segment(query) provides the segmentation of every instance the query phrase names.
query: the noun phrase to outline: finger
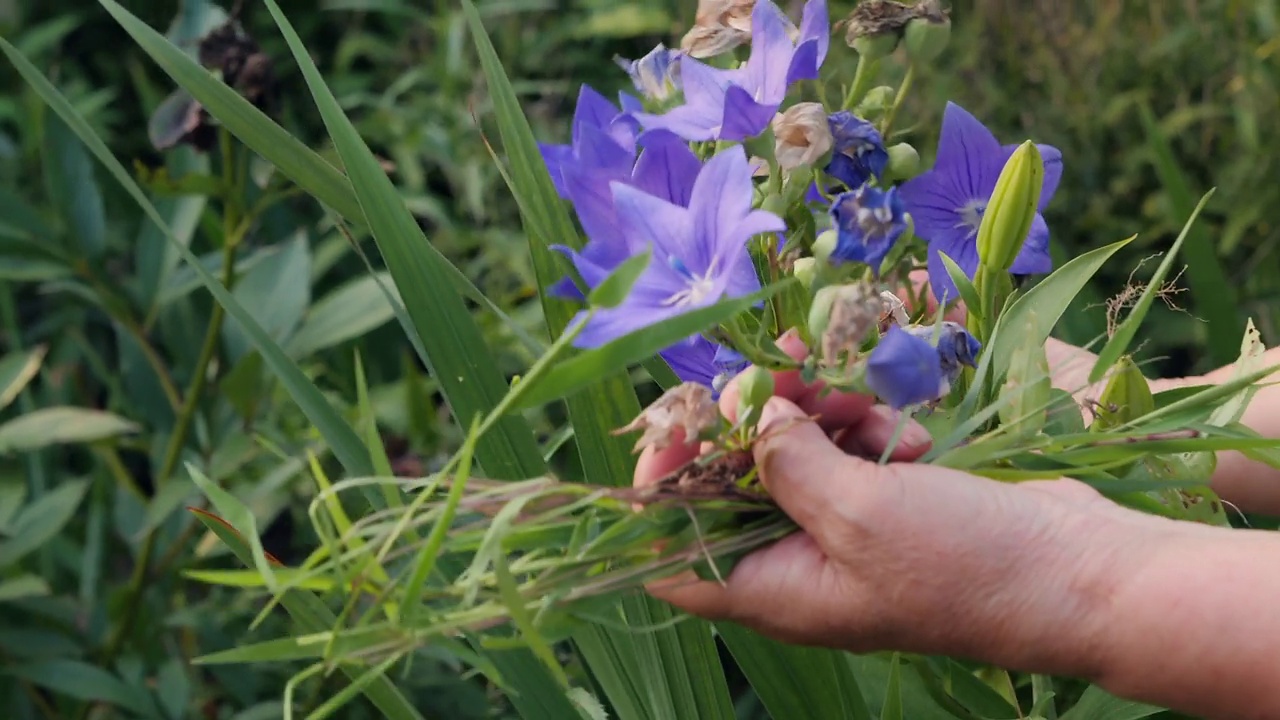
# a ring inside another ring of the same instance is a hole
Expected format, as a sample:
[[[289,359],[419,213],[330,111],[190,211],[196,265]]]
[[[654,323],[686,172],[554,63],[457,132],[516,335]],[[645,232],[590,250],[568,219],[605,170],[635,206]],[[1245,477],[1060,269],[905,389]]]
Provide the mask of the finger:
[[[896,293],[914,313],[921,308],[915,307],[917,298],[923,298],[925,307],[923,312],[931,318],[938,312],[938,302],[931,289],[928,278],[928,272],[924,270],[918,270],[910,273],[909,278],[911,289],[901,288]],[[962,301],[957,303],[944,315],[944,319],[961,323],[965,323],[967,311]]]
[[[659,451],[652,446],[645,448],[637,462],[633,478],[633,485],[638,488],[653,484],[696,458],[700,451],[700,443],[686,443],[683,429],[676,428],[674,442]]]
[[[886,406],[878,405],[868,409],[861,421],[845,430],[836,439],[836,444],[848,454],[873,459],[881,457],[892,442],[900,421],[900,414]],[[928,431],[913,419],[909,419],[889,456],[891,462],[913,462],[927,452],[931,445],[932,439]]]
[[[798,407],[810,416],[815,416],[819,426],[829,433],[840,429],[861,424],[875,404],[874,396],[863,394],[834,391],[822,393],[820,387],[815,387],[810,391],[793,400]]]
[[[762,481],[771,496],[785,512],[803,528],[813,530],[830,507],[833,482],[849,480],[852,459],[836,446],[819,426],[797,405],[786,399],[775,397],[770,399],[763,409],[759,426],[760,434],[752,449]]]

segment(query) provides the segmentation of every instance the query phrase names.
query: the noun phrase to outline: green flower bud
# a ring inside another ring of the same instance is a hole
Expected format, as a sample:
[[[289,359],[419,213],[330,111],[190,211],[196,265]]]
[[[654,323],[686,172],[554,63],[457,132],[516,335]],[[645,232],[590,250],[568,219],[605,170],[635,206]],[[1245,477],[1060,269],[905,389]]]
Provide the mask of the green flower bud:
[[[854,110],[854,114],[865,119],[875,117],[884,113],[892,104],[897,91],[891,86],[878,86],[869,90]]]
[[[832,252],[834,251],[838,241],[838,236],[836,230],[830,229],[817,235],[812,246],[813,256],[820,263],[827,263]]]
[[[1090,428],[1091,431],[1104,430],[1122,425],[1154,411],[1155,403],[1148,382],[1137,365],[1130,356],[1125,356],[1116,364],[1116,369],[1098,400],[1098,405],[1095,409],[1095,419]]]
[[[994,270],[1007,271],[1019,253],[1029,233],[1038,209],[1044,174],[1044,166],[1039,150],[1033,142],[1027,141],[1017,148],[1005,165],[983,215],[976,240],[980,263]]]
[[[914,147],[906,143],[899,143],[886,148],[889,158],[885,171],[885,180],[907,180],[913,178],[919,171],[919,155]]]
[[[830,322],[831,310],[835,294],[839,291],[839,286],[827,286],[822,288],[816,293],[810,306],[807,327],[812,337],[819,338],[824,334]]]
[[[903,44],[910,62],[917,64],[928,64],[937,58],[947,46],[950,37],[951,25],[949,18],[943,17],[941,21],[927,17],[917,17],[906,24],[903,37]]]
[[[806,289],[811,289],[817,277],[818,268],[817,261],[813,258],[800,258],[795,261],[793,265],[792,273]]]
[[[742,427],[753,427],[759,419],[764,406],[774,392],[774,380],[771,372],[761,366],[752,366],[738,375],[736,379],[739,395],[737,410],[737,426]]]
[[[869,62],[881,59],[889,55],[896,49],[899,39],[896,34],[883,34],[875,36],[862,36],[854,38],[849,44],[858,54]]]

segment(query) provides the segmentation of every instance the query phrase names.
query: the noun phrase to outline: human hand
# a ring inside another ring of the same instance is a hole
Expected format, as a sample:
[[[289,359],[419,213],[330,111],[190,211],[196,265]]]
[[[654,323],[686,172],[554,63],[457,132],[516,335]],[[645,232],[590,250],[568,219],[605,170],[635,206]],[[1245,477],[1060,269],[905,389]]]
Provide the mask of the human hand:
[[[944,468],[912,463],[929,448],[928,433],[912,422],[886,466],[861,457],[881,454],[897,425],[893,413],[867,396],[832,392],[822,397],[794,371],[775,374],[775,393],[763,410],[753,453],[765,488],[802,530],[742,559],[723,583],[698,580],[691,572],[650,585],[650,593],[694,614],[717,620],[731,620],[786,642],[836,647],[857,652],[892,650],[964,656],[1012,667],[1090,675],[1091,618],[1112,572],[1126,572],[1118,554],[1128,543],[1118,542],[1109,528],[1143,516],[1115,507],[1085,485],[1068,480],[1002,484]],[[697,456],[700,448],[677,443],[659,451],[645,450],[636,472],[636,485],[651,484]],[[721,410],[732,419],[737,403],[736,384],[730,384],[721,397]],[[784,351],[798,358],[805,350],[795,337],[778,341]],[[1075,635],[1063,636],[1062,627],[1076,627]]]

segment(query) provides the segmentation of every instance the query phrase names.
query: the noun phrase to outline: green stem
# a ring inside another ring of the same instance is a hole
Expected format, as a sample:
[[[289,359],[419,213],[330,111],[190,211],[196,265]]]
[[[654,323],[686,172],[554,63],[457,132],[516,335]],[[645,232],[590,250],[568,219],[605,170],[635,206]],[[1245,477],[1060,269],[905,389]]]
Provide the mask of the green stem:
[[[868,60],[866,56],[860,55],[853,80],[842,105],[842,109],[852,110],[865,96],[869,89],[869,85],[875,78],[879,65],[879,60]]]
[[[1031,678],[1033,697],[1033,705],[1037,706],[1046,720],[1057,720],[1056,704],[1050,698],[1043,707],[1039,707],[1043,699],[1054,693],[1053,679],[1048,675],[1033,674]]]
[[[890,139],[890,132],[898,111],[911,87],[914,81],[915,65],[910,64],[905,74],[892,104],[885,116],[881,130],[881,135],[884,142],[888,143]]]

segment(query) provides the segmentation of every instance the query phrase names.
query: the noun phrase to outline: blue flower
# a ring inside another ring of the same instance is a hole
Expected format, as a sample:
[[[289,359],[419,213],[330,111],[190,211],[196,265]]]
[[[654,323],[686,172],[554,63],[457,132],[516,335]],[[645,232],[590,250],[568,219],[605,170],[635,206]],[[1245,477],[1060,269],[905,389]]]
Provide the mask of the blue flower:
[[[791,39],[796,27],[771,0],[758,0],[752,12],[752,52],[744,68],[721,71],[692,58],[682,58],[680,67],[685,103],[661,115],[636,113],[636,117],[647,129],[664,128],[692,142],[716,139],[740,140],[757,135],[766,128],[783,102],[790,84],[800,80],[817,79],[819,68],[827,53],[830,33],[825,0],[807,0],[797,41]]]
[[[588,85],[582,85],[572,123],[571,143],[566,145],[539,143],[540,152],[558,193],[568,198],[563,175],[566,169],[584,167],[624,174],[629,173],[635,158],[640,127],[634,115],[642,106],[638,99],[624,93],[620,94],[621,109]]]
[[[944,321],[937,333],[936,351],[939,357],[944,377],[949,386],[958,379],[963,366],[976,367],[977,359],[982,347],[981,342],[958,323],[951,321]],[[904,329],[910,334],[934,344],[935,327],[926,325],[913,325]]]
[[[903,184],[901,190],[903,203],[913,219],[916,233],[928,243],[928,267],[931,287],[938,300],[954,301],[959,295],[940,257],[943,252],[972,278],[978,266],[976,239],[982,217],[1001,172],[1017,145],[1001,145],[992,133],[969,113],[954,103],[948,103],[943,120],[936,161],[933,169]],[[1026,241],[1010,271],[1015,274],[1039,274],[1053,269],[1048,247],[1049,231],[1042,215],[1037,213]],[[1048,145],[1038,145],[1044,164],[1044,177],[1039,204],[1041,212],[1055,194],[1062,172],[1062,157],[1060,151]]]
[[[571,260],[588,287],[594,287],[623,261],[643,251],[644,247],[633,244],[622,230],[615,208],[611,183],[624,183],[673,204],[688,208],[695,180],[703,166],[684,141],[665,131],[644,133],[640,142],[642,149],[634,167],[593,167],[585,165],[566,166],[563,175],[565,193],[571,201],[588,240],[580,252],[563,245],[553,245],[552,249],[562,253]],[[572,279],[565,278],[548,290],[553,296],[579,301],[585,298]]]
[[[659,102],[664,102],[678,92],[680,87],[680,60],[686,54],[677,49],[668,49],[661,43],[643,57],[636,60],[628,60],[621,58],[615,58],[615,62],[625,70],[631,78],[636,90],[649,99]]]
[[[880,134],[871,123],[846,110],[829,115],[828,122],[833,139],[833,153],[825,172],[844,183],[848,188],[858,188],[872,178],[879,179],[882,175],[889,159]]]
[[[653,258],[620,306],[596,311],[574,342],[580,348],[595,347],[662,320],[716,303],[723,298],[744,296],[758,290],[760,286],[746,243],[755,234],[785,231],[785,223],[776,214],[752,208],[752,179],[746,154],[740,145],[718,153],[699,172],[690,190],[688,207],[651,194],[639,187],[618,182],[611,183],[613,205],[624,246],[629,249],[652,248]]]
[[[950,388],[944,377],[938,351],[930,342],[893,325],[872,351],[867,361],[865,378],[868,386],[879,398],[894,409],[931,402],[944,395]]]
[[[660,355],[681,381],[698,383],[712,389],[713,397],[717,397],[730,380],[749,365],[748,361],[739,353],[699,335],[662,351]]]
[[[907,227],[902,204],[896,188],[881,190],[865,184],[855,190],[841,194],[832,201],[829,213],[837,232],[837,243],[830,256],[831,262],[862,262],[868,264],[874,272],[878,272],[881,262]]]

